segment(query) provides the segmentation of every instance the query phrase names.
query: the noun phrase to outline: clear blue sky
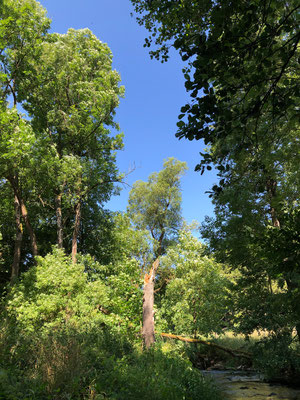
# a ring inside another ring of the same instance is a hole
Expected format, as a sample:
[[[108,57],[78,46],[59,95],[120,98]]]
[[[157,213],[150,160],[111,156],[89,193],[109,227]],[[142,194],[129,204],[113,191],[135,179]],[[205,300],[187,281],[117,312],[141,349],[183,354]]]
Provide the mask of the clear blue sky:
[[[189,170],[182,180],[183,206],[183,216],[189,223],[194,219],[201,222],[205,215],[213,216],[213,208],[206,192],[216,181],[216,176],[214,172],[206,172],[203,176],[193,171],[200,158],[199,152],[203,150],[203,146],[200,142],[175,139],[177,117],[181,108],[189,99],[189,95],[185,91],[182,70],[183,64],[175,51],[168,62],[163,64],[155,60],[151,60],[147,49],[143,47],[144,39],[147,35],[146,30],[137,24],[135,18],[130,16],[132,9],[130,0],[40,0],[41,4],[48,10],[48,14],[52,21],[52,32],[66,33],[69,28],[89,28],[102,41],[107,43],[113,54],[113,66],[120,74],[126,91],[117,112],[116,119],[125,135],[124,141],[125,145],[124,150],[118,153],[117,160],[118,166],[121,172],[127,172],[135,164],[135,170],[126,178],[129,185],[138,180],[147,180],[149,174],[162,168],[163,160],[172,156],[188,164]],[[124,187],[120,196],[115,197],[107,204],[107,208],[115,210],[126,210],[128,195],[130,188]]]

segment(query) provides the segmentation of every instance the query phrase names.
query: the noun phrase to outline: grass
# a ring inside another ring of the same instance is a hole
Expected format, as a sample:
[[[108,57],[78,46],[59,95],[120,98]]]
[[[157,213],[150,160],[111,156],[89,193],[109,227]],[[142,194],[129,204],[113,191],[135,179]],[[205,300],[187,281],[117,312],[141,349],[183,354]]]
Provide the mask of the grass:
[[[46,337],[7,337],[3,336],[0,345],[0,400],[95,400],[103,399],[114,400],[195,400],[200,398],[204,400],[218,400],[222,398],[212,382],[192,367],[191,363],[178,347],[164,346],[160,343],[148,351],[142,351],[140,344],[133,345],[124,338],[102,329],[78,335],[74,332],[57,332]]]

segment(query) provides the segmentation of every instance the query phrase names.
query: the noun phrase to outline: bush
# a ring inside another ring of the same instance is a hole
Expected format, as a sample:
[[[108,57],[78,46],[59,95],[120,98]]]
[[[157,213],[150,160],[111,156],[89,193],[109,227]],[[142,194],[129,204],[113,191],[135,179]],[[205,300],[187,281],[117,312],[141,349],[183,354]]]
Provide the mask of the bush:
[[[299,343],[295,344],[291,334],[287,333],[282,333],[279,335],[271,335],[263,340],[256,346],[254,355],[255,367],[263,372],[267,380],[291,383],[300,382],[300,362],[299,351],[300,353]]]
[[[142,353],[136,347],[138,342],[136,334],[138,319],[132,321],[130,314],[140,302],[140,293],[133,276],[135,271],[133,263],[124,264],[122,271],[118,267],[106,277],[105,268],[93,263],[90,257],[80,258],[78,263],[74,265],[62,251],[54,249],[53,253],[38,259],[37,265],[24,274],[20,280],[10,291],[3,304],[3,313],[5,317],[0,324],[0,400],[52,400],[81,399],[90,400],[103,399],[172,399],[176,400],[199,399],[205,400],[218,398],[213,386],[197,371],[191,368],[191,364],[177,353],[163,353],[159,345],[148,352]]]

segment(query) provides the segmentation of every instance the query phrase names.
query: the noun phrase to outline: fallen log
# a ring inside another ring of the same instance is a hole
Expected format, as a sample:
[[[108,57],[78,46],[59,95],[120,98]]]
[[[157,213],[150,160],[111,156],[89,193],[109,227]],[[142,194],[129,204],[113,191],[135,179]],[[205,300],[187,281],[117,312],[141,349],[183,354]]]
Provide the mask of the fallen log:
[[[234,349],[234,350],[217,344],[215,343],[206,341],[201,339],[197,339],[189,338],[177,335],[165,333],[157,333],[156,331],[156,334],[161,336],[164,337],[190,343],[198,343],[213,347],[217,349],[221,350],[230,354],[234,357],[243,357],[248,359],[252,359],[252,354],[248,352],[242,351],[244,350]]]

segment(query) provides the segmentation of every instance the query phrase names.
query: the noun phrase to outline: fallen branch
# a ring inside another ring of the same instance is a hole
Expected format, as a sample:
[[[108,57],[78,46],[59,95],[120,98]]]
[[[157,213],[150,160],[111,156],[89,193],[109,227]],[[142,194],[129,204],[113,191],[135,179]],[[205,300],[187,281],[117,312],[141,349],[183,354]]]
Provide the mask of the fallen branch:
[[[243,357],[248,359],[252,359],[252,354],[241,350],[235,349],[234,350],[217,344],[212,342],[210,342],[200,339],[194,339],[172,334],[164,333],[157,333],[156,331],[156,334],[160,335],[160,336],[181,341],[191,343],[198,343],[213,347],[226,352],[230,354],[234,357]]]

